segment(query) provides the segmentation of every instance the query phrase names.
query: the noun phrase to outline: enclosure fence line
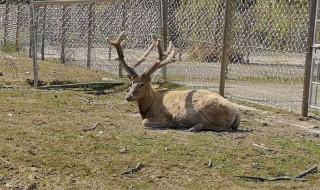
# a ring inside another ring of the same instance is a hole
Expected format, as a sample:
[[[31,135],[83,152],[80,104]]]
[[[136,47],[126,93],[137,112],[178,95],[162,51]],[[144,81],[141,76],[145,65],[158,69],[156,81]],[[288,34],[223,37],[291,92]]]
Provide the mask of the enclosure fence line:
[[[123,70],[117,61],[115,49],[106,43],[106,39],[115,37],[121,31],[126,31],[127,39],[124,45],[126,59],[130,62],[135,60],[146,50],[154,34],[162,40],[161,46],[165,49],[171,40],[178,49],[177,62],[168,66],[153,76],[154,81],[173,81],[194,88],[208,88],[221,94],[242,101],[249,102],[284,108],[291,111],[302,111],[304,116],[308,109],[311,65],[312,58],[309,49],[312,39],[306,40],[312,34],[311,27],[308,34],[309,21],[313,18],[309,10],[316,10],[316,0],[288,1],[258,0],[237,1],[233,0],[151,0],[116,0],[112,1],[96,0],[47,0],[41,1],[33,0],[7,0],[0,3],[0,43],[2,51],[28,51],[34,62],[34,82],[37,87],[37,82],[41,75],[41,62],[37,63],[37,58],[44,60],[48,59],[66,65],[77,65],[92,69],[105,70],[123,78]],[[141,72],[156,59],[156,51],[150,55],[150,59],[137,70]]]

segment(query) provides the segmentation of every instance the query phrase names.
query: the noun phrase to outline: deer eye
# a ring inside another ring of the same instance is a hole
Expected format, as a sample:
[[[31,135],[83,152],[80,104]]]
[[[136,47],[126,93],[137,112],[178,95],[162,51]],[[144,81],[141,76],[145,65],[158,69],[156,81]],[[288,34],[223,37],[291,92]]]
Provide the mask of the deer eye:
[[[145,84],[140,84],[139,87],[143,87],[144,85]]]

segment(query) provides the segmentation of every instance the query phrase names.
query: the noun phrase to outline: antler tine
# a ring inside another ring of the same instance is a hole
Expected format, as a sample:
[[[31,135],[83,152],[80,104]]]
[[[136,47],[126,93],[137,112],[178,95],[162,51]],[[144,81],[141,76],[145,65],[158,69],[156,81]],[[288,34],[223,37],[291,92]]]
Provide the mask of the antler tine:
[[[124,59],[123,48],[122,50],[122,45],[121,45],[124,40],[125,36],[125,31],[121,32],[115,41],[108,39],[107,38],[108,43],[109,43],[115,47],[117,51],[118,57],[118,61],[119,59],[120,64],[122,64],[129,75],[130,76],[133,78],[137,77],[138,75],[134,70],[134,69],[127,65],[127,64]]]
[[[111,39],[107,38],[108,43],[109,43],[114,46],[116,47],[117,46],[121,45],[121,44],[125,39],[125,32],[123,32],[125,31],[121,32],[118,36],[116,40],[109,40]]]
[[[165,56],[169,56],[167,55],[172,51],[173,45],[172,41],[169,41],[169,45],[167,49],[164,53]]]
[[[154,40],[150,46],[148,48],[144,54],[138,59],[137,58],[137,63],[134,63],[136,64],[132,67],[135,68],[145,61],[147,57],[151,52],[155,46],[157,41],[156,40],[155,38]]]
[[[177,49],[176,48],[172,46],[170,52],[168,52],[168,54],[165,60],[161,61],[160,63],[160,67],[162,67],[166,65],[176,61],[175,56],[177,52]]]
[[[158,69],[162,67],[175,61],[176,61],[174,57],[175,57],[177,51],[175,47],[172,44],[171,50],[172,51],[168,52],[168,56],[163,60],[160,60],[160,59],[153,64],[153,66],[148,69],[144,72],[145,74],[150,76],[153,73]]]
[[[160,39],[158,39],[156,44],[158,52],[160,62],[161,61],[164,59],[164,54],[161,46]]]

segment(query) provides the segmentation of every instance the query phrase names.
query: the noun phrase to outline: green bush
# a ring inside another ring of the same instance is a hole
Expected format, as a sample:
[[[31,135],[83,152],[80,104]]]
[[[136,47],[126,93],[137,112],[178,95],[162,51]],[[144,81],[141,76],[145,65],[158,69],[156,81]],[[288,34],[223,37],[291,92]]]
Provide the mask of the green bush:
[[[22,49],[20,47],[16,48],[16,44],[12,42],[6,42],[5,44],[1,45],[0,50],[0,51],[8,53],[14,53]]]

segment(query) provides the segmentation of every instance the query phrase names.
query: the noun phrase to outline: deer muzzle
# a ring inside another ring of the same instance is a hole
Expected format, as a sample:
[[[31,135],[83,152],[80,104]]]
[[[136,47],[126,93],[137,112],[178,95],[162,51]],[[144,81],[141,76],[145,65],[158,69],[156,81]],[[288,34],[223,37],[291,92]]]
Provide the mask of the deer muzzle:
[[[133,99],[133,95],[132,94],[128,94],[125,98],[128,102],[135,100]]]

